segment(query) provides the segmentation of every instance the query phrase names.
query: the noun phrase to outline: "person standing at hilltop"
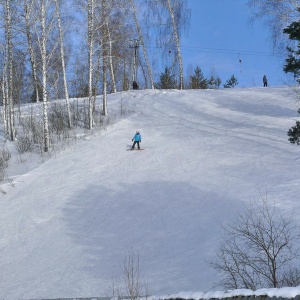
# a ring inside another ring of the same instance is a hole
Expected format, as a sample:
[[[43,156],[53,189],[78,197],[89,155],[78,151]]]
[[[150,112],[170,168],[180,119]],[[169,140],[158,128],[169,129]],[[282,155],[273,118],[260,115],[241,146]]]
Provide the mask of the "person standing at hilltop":
[[[263,77],[263,86],[266,87],[268,86],[267,78],[265,74]]]

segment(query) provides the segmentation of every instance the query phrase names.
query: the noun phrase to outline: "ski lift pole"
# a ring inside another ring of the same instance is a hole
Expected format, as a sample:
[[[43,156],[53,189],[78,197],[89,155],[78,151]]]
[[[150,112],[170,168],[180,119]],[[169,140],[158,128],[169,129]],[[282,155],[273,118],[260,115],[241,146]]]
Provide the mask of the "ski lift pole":
[[[134,39],[129,41],[129,47],[134,49],[133,66],[132,82],[136,82],[137,80],[137,51],[140,44],[138,39]]]

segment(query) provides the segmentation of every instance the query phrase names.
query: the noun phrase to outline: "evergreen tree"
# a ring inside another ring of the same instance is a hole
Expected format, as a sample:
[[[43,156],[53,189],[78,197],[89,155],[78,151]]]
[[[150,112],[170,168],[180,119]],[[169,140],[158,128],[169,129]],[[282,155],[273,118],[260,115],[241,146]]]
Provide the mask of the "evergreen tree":
[[[287,47],[287,49],[289,53],[287,60],[286,58],[286,63],[284,67],[284,71],[287,73],[293,73],[294,77],[297,78],[298,83],[300,79],[299,77],[300,75],[300,21],[299,21],[291,23],[287,28],[286,28],[282,31],[287,34],[288,34],[290,40],[297,41],[298,41],[298,43],[296,49],[292,49],[291,47]],[[300,9],[297,10],[300,11]]]
[[[292,49],[291,47],[287,47],[287,49],[289,53],[287,60],[286,58],[286,63],[283,70],[287,73],[292,73],[298,82],[299,84],[300,82],[300,21],[296,21],[298,22],[292,22],[288,27],[283,30],[284,33],[288,34],[289,38],[290,39],[298,42],[297,45],[296,49]],[[289,142],[295,144],[300,145],[300,122],[298,121],[297,121],[295,126],[289,129],[287,134],[289,137]],[[300,113],[300,109],[299,108],[298,113]],[[300,12],[300,9],[297,10]]]
[[[289,129],[287,134],[289,137],[289,139],[287,139],[291,142],[289,143],[300,145],[300,121],[296,121],[296,125]]]
[[[219,88],[222,82],[222,81],[219,76],[217,76],[211,75],[211,76],[207,82],[208,84],[208,88],[212,89],[216,89]]]
[[[166,67],[164,73],[161,73],[160,77],[160,81],[157,84],[157,88],[162,89],[175,89],[176,87],[175,75],[173,74],[171,74],[170,68]]]
[[[190,88],[193,89],[207,89],[208,87],[208,81],[204,76],[202,71],[200,67],[197,66],[195,70],[194,71],[194,75],[192,76],[190,76]]]
[[[224,88],[232,88],[237,85],[238,85],[238,81],[236,77],[233,75],[226,81],[226,84],[224,84]]]

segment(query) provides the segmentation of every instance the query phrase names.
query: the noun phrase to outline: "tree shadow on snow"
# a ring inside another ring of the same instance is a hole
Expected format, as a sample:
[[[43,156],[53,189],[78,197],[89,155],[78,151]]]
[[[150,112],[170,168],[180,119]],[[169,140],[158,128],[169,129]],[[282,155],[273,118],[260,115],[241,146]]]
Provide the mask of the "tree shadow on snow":
[[[215,281],[213,272],[204,260],[211,259],[218,244],[220,224],[232,217],[238,204],[217,194],[204,192],[196,187],[179,182],[174,183],[160,182],[146,182],[128,186],[120,184],[117,190],[99,186],[91,186],[86,190],[72,198],[64,211],[64,217],[69,233],[75,244],[79,245],[81,249],[86,262],[83,272],[89,272],[100,281],[108,281],[117,276],[121,279],[123,275],[121,269],[125,255],[132,251],[139,256],[141,273],[147,278],[151,291],[157,293],[175,292],[185,290],[208,290]]]

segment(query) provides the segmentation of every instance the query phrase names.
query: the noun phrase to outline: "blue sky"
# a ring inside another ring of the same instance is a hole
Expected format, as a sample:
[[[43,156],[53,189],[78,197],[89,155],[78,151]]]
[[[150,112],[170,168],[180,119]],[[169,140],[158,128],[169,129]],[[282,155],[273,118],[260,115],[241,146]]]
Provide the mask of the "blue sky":
[[[222,80],[222,87],[225,82],[233,73],[238,79],[239,83],[238,87],[248,86],[262,86],[262,75],[266,74],[270,86],[286,84],[290,78],[282,70],[285,57],[281,57],[274,55],[269,30],[263,22],[258,20],[253,24],[249,23],[250,14],[246,0],[188,0],[189,6],[191,10],[191,24],[188,36],[183,36],[181,41],[183,60],[186,72],[189,66],[193,68],[198,65],[202,70],[205,76],[209,77],[213,70]]]

